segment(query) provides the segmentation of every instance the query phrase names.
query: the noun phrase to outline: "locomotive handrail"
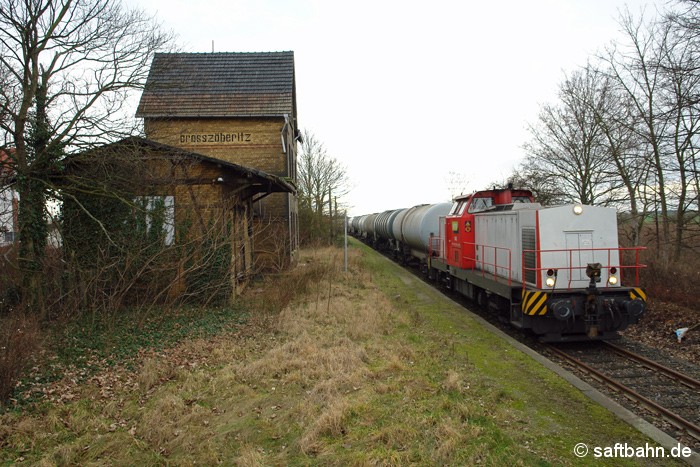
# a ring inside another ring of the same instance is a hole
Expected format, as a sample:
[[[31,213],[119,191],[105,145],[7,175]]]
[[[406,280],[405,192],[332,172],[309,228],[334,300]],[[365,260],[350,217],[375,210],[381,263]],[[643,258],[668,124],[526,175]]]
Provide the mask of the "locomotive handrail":
[[[551,269],[568,271],[568,283],[566,289],[571,289],[572,278],[574,270],[585,270],[588,265],[573,266],[573,257],[574,253],[588,252],[607,252],[607,265],[602,266],[602,270],[607,270],[609,275],[612,268],[619,270],[620,285],[623,285],[623,277],[625,269],[634,271],[634,286],[639,286],[640,280],[640,270],[647,267],[646,264],[640,264],[639,259],[639,255],[640,251],[646,250],[646,247],[617,247],[615,248],[584,248],[540,250],[534,249],[524,249],[522,252],[522,266],[523,288],[525,288],[527,282],[525,279],[527,271],[533,271],[536,275],[535,286],[542,287],[538,284],[542,271],[547,271]],[[568,266],[564,267],[559,266],[555,267],[539,265],[535,267],[526,267],[525,256],[529,253],[534,254],[537,263],[545,263],[542,254],[566,253],[569,257]],[[634,252],[634,265],[623,265],[623,253],[628,251]],[[612,252],[618,252],[617,258],[620,264],[611,264],[612,256]]]
[[[444,258],[445,254],[444,247],[444,239],[441,237],[432,235],[429,237],[428,248],[428,256],[432,258],[434,256],[434,252],[438,252],[437,257]],[[437,248],[433,246],[436,244]]]
[[[493,272],[494,280],[498,281],[500,277],[507,280],[510,287],[513,281],[512,272],[512,251],[508,248],[467,242],[463,242],[464,245],[471,245],[475,247],[475,252],[478,246],[483,250],[490,248],[494,249],[494,253],[495,263],[486,262],[482,255],[482,260],[463,254],[462,259],[474,261],[474,264],[480,264],[481,268],[473,267],[469,269],[480,271],[483,277],[487,276],[487,272],[484,266],[493,266]],[[445,253],[444,249],[445,243],[443,237],[431,235],[428,244],[428,256],[432,258],[435,252],[439,252],[438,257],[445,259]],[[498,259],[498,250],[502,250],[507,252],[508,262],[507,266],[499,264]],[[505,275],[498,275],[498,270],[504,270],[508,273]]]
[[[475,247],[473,251],[477,251],[480,247],[482,250],[482,259],[480,260],[475,257],[467,256],[467,254],[463,254],[463,259],[474,261],[474,264],[481,264],[481,268],[477,269],[482,272],[482,277],[486,276],[486,271],[485,266],[493,266],[493,272],[494,280],[498,281],[499,278],[507,278],[509,287],[511,286],[513,281],[512,274],[512,252],[510,248],[488,245],[480,244],[469,242],[464,242],[463,245],[471,245]],[[498,263],[498,251],[501,250],[507,252],[507,267]],[[494,263],[485,262],[485,249],[494,249]],[[507,275],[498,275],[499,269],[507,271]],[[477,268],[472,268],[473,270]]]

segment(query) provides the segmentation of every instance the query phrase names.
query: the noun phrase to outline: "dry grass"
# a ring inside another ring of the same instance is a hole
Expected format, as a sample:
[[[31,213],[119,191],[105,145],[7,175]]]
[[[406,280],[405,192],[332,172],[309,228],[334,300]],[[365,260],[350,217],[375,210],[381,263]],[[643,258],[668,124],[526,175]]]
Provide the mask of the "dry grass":
[[[259,447],[249,445],[245,445],[241,450],[241,454],[236,458],[236,465],[243,467],[258,467],[265,464],[265,457],[263,453]]]
[[[342,272],[342,253],[332,248],[303,254],[298,267],[249,292],[249,303],[260,305],[251,322],[234,332],[214,338],[187,341],[170,350],[143,354],[141,367],[134,373],[119,369],[109,378],[95,377],[73,399],[35,414],[6,414],[0,417],[0,463],[21,459],[31,464],[228,465],[284,465],[288,464],[377,465],[570,464],[570,446],[548,431],[543,436],[536,422],[540,414],[558,411],[540,397],[552,384],[552,377],[515,354],[501,354],[499,341],[465,323],[463,311],[452,312],[429,301],[417,300],[400,280],[363,265],[357,249],[351,249],[350,272]],[[598,435],[601,421],[611,423],[609,416],[596,414],[590,428],[583,421],[572,431],[562,431],[578,437],[611,437],[607,430]],[[581,421],[587,406],[578,399],[561,404]],[[524,398],[523,408],[514,408],[514,392]],[[557,386],[555,393],[578,397]]]
[[[306,277],[317,279],[303,287],[308,293],[306,300],[293,302],[280,312],[275,327],[279,343],[254,360],[241,362],[232,367],[240,383],[249,384],[254,381],[263,387],[276,388],[299,387],[305,394],[303,401],[292,409],[304,427],[296,446],[303,454],[317,454],[323,449],[321,439],[342,436],[347,430],[345,425],[349,414],[356,403],[358,393],[372,373],[368,366],[370,359],[368,341],[388,333],[395,313],[392,306],[378,290],[365,290],[361,275],[341,272],[337,250],[328,249],[322,276],[308,271],[312,268],[318,268],[324,253],[302,259],[299,268]]]
[[[452,391],[456,392],[461,393],[465,388],[461,375],[457,371],[450,369],[447,373],[445,379],[442,384],[442,388],[447,391]],[[468,385],[466,387],[468,390]]]
[[[143,362],[137,377],[138,385],[142,392],[148,392],[159,384],[170,379],[174,376],[174,369],[171,362],[157,357],[146,357]]]
[[[331,400],[327,406],[323,408],[310,425],[304,432],[299,441],[299,447],[304,454],[318,454],[323,448],[322,437],[340,437],[346,433],[346,423],[350,409],[350,403],[341,396],[337,396]]]

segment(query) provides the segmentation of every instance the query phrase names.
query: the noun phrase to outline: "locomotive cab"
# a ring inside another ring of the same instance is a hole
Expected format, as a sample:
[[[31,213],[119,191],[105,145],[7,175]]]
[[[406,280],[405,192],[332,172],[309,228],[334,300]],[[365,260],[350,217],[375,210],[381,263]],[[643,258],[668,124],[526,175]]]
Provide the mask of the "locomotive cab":
[[[456,197],[450,213],[445,217],[444,231],[445,239],[445,260],[449,266],[462,269],[476,269],[475,215],[490,210],[504,210],[510,208],[515,203],[534,203],[533,196],[529,190],[514,190],[510,188],[480,191],[473,194]]]

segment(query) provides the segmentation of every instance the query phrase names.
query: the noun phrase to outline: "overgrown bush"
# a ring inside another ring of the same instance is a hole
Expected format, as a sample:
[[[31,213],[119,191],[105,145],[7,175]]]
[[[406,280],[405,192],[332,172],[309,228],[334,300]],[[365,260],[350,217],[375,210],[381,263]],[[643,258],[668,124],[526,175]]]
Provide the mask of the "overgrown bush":
[[[318,288],[335,280],[337,264],[329,262],[322,258],[331,254],[331,250],[322,248],[313,251],[318,253],[317,257],[310,255],[304,255],[294,267],[276,274],[268,274],[261,281],[254,285],[256,293],[248,294],[248,299],[253,302],[248,304],[249,309],[262,310],[274,313],[280,312],[296,298],[304,295],[313,287]]]
[[[300,244],[303,246],[327,246],[335,243],[344,234],[344,219],[342,215],[332,220],[330,216],[324,215],[319,217],[317,213],[308,208],[299,208],[299,228]]]
[[[698,226],[690,222],[686,226],[684,233],[684,249],[678,260],[663,257],[660,253],[661,241],[659,237],[660,233],[653,217],[649,216],[639,232],[638,244],[646,249],[639,253],[639,261],[647,267],[640,269],[640,281],[650,299],[673,303],[684,306],[695,306],[694,291],[700,277],[700,272],[697,268],[696,264],[700,254],[700,236],[698,232]],[[623,217],[619,225],[621,246],[634,246],[635,233],[636,225]],[[633,263],[632,258],[628,254],[627,263]]]
[[[694,292],[700,279],[700,273],[694,261],[687,257],[682,261],[669,265],[665,265],[655,257],[652,250],[647,250],[645,257],[646,268],[641,271],[641,282],[648,296],[652,299],[689,307],[696,307],[696,301]]]
[[[13,245],[4,247],[0,247],[0,270],[3,274],[0,274],[0,317],[13,312],[20,301],[19,284],[20,279],[17,264],[17,248]]]
[[[31,361],[32,357],[40,346],[41,340],[40,329],[37,318],[14,314],[0,317],[0,404],[7,400],[11,394],[18,380]]]
[[[167,297],[165,291],[177,276],[177,252],[175,247],[166,244],[164,226],[164,206],[160,198],[154,198],[153,206],[147,206],[147,199],[113,187],[108,191],[95,194],[75,194],[65,198],[62,211],[63,245],[65,260],[63,302],[69,304],[70,309],[97,312],[113,312],[126,305],[140,306],[163,302]]]
[[[232,287],[231,268],[231,261],[232,255],[231,244],[226,233],[230,226],[223,230],[218,229],[216,223],[211,221],[206,234],[202,236],[201,240],[196,242],[185,242],[183,250],[187,252],[185,265],[186,300],[190,302],[206,304],[227,302],[233,292]]]

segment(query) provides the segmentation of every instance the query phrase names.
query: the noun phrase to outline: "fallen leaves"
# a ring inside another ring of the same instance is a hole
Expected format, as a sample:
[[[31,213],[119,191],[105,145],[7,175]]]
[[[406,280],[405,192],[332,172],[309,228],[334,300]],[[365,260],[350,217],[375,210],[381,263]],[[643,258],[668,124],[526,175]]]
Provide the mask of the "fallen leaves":
[[[689,361],[700,366],[700,326],[690,330],[679,343],[675,331],[680,328],[693,326],[700,323],[700,313],[695,309],[666,302],[653,301],[638,325],[631,326],[622,333],[627,338],[638,341],[650,347],[659,349],[678,358]]]

